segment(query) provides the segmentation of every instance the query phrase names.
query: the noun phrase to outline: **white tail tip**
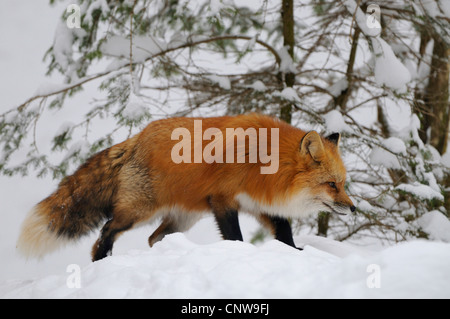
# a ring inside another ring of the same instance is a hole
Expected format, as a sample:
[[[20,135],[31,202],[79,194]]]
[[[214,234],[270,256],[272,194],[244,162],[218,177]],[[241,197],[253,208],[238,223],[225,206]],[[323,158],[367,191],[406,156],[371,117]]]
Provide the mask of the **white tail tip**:
[[[21,232],[16,245],[17,250],[26,257],[41,258],[45,255],[56,250],[67,243],[69,241],[60,237],[55,233],[48,229],[48,225],[49,223],[44,213],[39,210],[39,205],[36,205],[28,214],[22,225]]]

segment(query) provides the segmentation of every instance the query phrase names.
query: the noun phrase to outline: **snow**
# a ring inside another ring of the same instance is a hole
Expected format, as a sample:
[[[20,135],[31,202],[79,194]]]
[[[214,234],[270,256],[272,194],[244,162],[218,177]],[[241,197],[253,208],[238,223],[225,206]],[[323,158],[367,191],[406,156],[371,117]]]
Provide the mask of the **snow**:
[[[450,298],[450,278],[447,274],[450,263],[450,245],[444,243],[417,241],[405,243],[376,252],[364,251],[326,238],[310,237],[312,243],[319,243],[320,248],[307,244],[302,252],[273,239],[257,247],[246,242],[225,241],[204,245],[195,244],[179,232],[166,237],[149,250],[132,250],[125,254],[112,256],[80,268],[75,265],[69,265],[66,273],[32,280],[10,280],[0,284],[0,298]]]
[[[444,196],[442,194],[431,187],[427,185],[416,182],[413,184],[401,184],[396,187],[396,189],[402,191],[413,194],[414,195],[421,199],[429,200],[436,199],[443,201],[444,200]]]
[[[431,211],[421,216],[417,221],[418,225],[423,229],[423,231],[427,233],[431,239],[436,240],[447,242],[450,242],[450,222],[448,218],[438,211]]]
[[[20,259],[15,250],[15,241],[22,221],[28,209],[50,194],[57,186],[58,181],[48,176],[42,180],[30,176],[2,178],[2,207],[0,240],[1,246],[0,298],[25,297],[78,298],[165,298],[260,298],[369,297],[376,298],[405,297],[411,298],[428,297],[449,298],[449,244],[436,242],[415,241],[397,245],[377,251],[321,237],[302,235],[295,238],[298,245],[306,248],[301,253],[274,240],[255,246],[246,243],[211,240],[213,232],[218,237],[214,221],[209,220],[208,228],[200,226],[190,234],[172,234],[150,249],[147,245],[147,237],[154,231],[144,227],[125,233],[114,246],[114,255],[96,263],[89,263],[89,251],[99,232],[86,237],[76,246],[71,246],[40,261]],[[24,4],[18,0],[6,5],[1,19],[12,31],[1,34],[3,46],[0,50],[1,58],[4,107],[22,103],[25,96],[44,95],[70,87],[60,79],[43,80],[46,69],[41,60],[53,39],[57,62],[64,68],[79,55],[71,44],[74,36],[79,36],[83,29],[68,29],[63,21],[55,30],[55,23],[66,8],[65,3],[55,3],[51,10],[47,0],[40,0]],[[407,83],[407,74],[390,46],[379,38],[377,30],[367,30],[364,13],[358,7],[356,21],[366,35],[373,31],[376,54],[374,58],[378,83],[394,89]],[[41,125],[44,137],[37,143],[51,140],[55,133],[69,131],[92,102],[90,98],[102,99],[94,84],[85,86],[86,97],[68,100],[65,112],[51,111],[55,117],[42,119]],[[414,113],[399,139],[388,139],[380,142],[383,147],[374,150],[371,156],[373,162],[390,167],[396,167],[398,160],[395,154],[404,154],[405,141],[412,137],[421,150],[425,146],[418,136],[419,120]],[[181,32],[168,41],[148,36],[133,37],[133,60],[138,63],[161,51],[180,45],[184,39]],[[434,210],[418,218],[417,223],[432,240],[449,242],[449,221],[443,213]],[[129,60],[129,38],[111,35],[101,48],[103,54],[123,57],[122,61],[116,61],[106,70],[113,70]],[[397,188],[413,193],[421,199],[442,198],[432,173],[422,176],[427,184],[401,185]],[[138,119],[145,111],[138,96],[131,95],[123,114],[128,120]],[[335,110],[325,115],[326,128],[331,131],[344,131],[348,128],[341,113]],[[79,153],[82,158],[89,149],[89,142],[74,135],[74,142],[69,145],[67,153],[61,155],[61,160],[67,160],[70,154]],[[282,72],[295,71],[295,67],[285,47],[280,50]],[[81,288],[69,288],[70,269],[81,269]],[[346,78],[341,78],[328,89],[331,94],[337,97],[347,86]],[[293,101],[300,101],[297,92],[290,87],[274,94]],[[223,11],[226,1],[210,0],[210,14],[215,15]],[[101,6],[106,13],[106,0],[97,0],[85,5],[82,12],[90,11]],[[419,66],[415,79],[422,80],[430,73],[426,61]],[[376,214],[377,207],[366,201],[358,201],[358,207]],[[231,85],[229,78],[217,76],[212,82],[229,89]],[[151,1],[148,11],[162,10],[165,1]],[[440,0],[440,7],[450,18],[450,1]],[[263,92],[267,90],[263,82],[257,81],[250,85],[254,90]],[[369,288],[378,282],[370,276],[380,269],[380,288]],[[450,168],[450,146],[449,151],[438,160]],[[107,122],[90,129],[101,136],[103,127],[112,124]],[[357,1],[345,1],[352,15],[355,11]],[[388,208],[394,205],[393,198],[387,197],[381,204]],[[193,34],[191,41],[204,40],[207,36]],[[433,45],[431,40],[426,49],[430,62]],[[89,77],[78,79],[72,74],[72,84],[86,81]],[[409,117],[396,114],[391,120],[398,122]],[[257,36],[246,42],[246,48],[251,50]],[[416,214],[415,209],[403,210],[404,216]],[[410,224],[400,223],[395,228],[407,230]],[[179,1],[179,10],[184,4],[197,5],[191,1]],[[11,112],[8,117],[18,116],[16,112]],[[243,233],[247,229],[241,221]],[[22,12],[15,15],[10,12]]]
[[[296,102],[301,102],[301,100],[296,90],[291,87],[286,87],[281,91],[274,91],[271,95],[274,97],[279,97],[281,98],[295,103]]]
[[[380,147],[374,147],[371,152],[371,153],[369,157],[371,163],[375,165],[379,165],[384,167],[387,168],[398,169],[402,168],[396,156],[390,152]]]
[[[419,147],[420,148],[424,148],[425,146],[423,142],[419,136],[419,132],[421,125],[420,119],[418,118],[417,114],[412,114],[410,117],[410,122],[408,126],[405,129],[403,133],[404,134],[408,134],[404,136],[409,137],[410,134],[413,140]]]
[[[228,90],[232,89],[231,88],[231,83],[228,77],[227,76],[209,75],[205,77],[214,83],[217,84],[222,88]]]
[[[74,154],[78,153],[80,158],[85,158],[88,156],[90,149],[90,144],[88,141],[84,140],[79,140],[71,145],[64,158],[63,161],[68,161],[71,157]]]
[[[347,0],[343,2],[349,13],[353,15],[358,26],[366,36],[373,37],[372,43],[375,56],[375,80],[378,85],[382,86],[384,85],[392,89],[402,92],[406,92],[406,84],[411,81],[411,75],[408,69],[395,55],[390,45],[381,38],[381,28],[371,26],[374,22],[366,16],[354,0]]]
[[[450,4],[448,0],[414,0],[417,5],[416,7],[415,5],[416,10],[417,10],[423,14],[427,13],[426,14],[434,18],[441,17],[445,17],[450,18]]]
[[[150,36],[133,36],[132,55],[134,62],[142,62],[156,54],[160,53],[168,48],[167,44],[160,39]],[[130,53],[130,39],[125,38],[120,36],[115,35],[110,37],[102,44],[100,49],[103,54],[107,56],[122,57],[129,59]]]
[[[420,61],[417,72],[417,78],[418,86],[422,91],[428,84],[429,76],[431,68],[432,56],[433,51],[434,47],[434,39],[431,39],[428,43],[426,47],[423,60]]]
[[[348,88],[348,82],[346,78],[343,78],[339,80],[338,81],[328,88],[328,91],[336,98],[346,89]]]
[[[263,92],[267,90],[267,88],[263,82],[259,80],[258,80],[254,82],[250,87],[254,90],[259,92]]]
[[[324,117],[326,129],[330,132],[350,132],[352,131],[350,127],[346,124],[344,119],[342,115],[339,111],[335,110],[333,110],[322,116]]]
[[[209,6],[210,10],[210,14],[213,16],[215,16],[219,14],[221,9],[224,7],[220,0],[210,0],[210,4]]]
[[[68,121],[64,121],[59,127],[55,133],[55,136],[59,136],[70,131],[75,125],[75,123]]]
[[[137,121],[138,120],[149,113],[148,107],[142,99],[138,96],[131,92],[127,103],[125,107],[122,111],[121,114],[125,119],[133,121]]]
[[[406,155],[406,146],[404,142],[400,139],[395,137],[391,137],[389,138],[384,140],[382,144],[385,147],[390,151],[394,153],[396,153]]]
[[[278,52],[279,56],[281,60],[279,68],[281,72],[288,73],[296,73],[296,68],[292,58],[289,54],[288,50],[289,46],[283,46]]]
[[[395,55],[391,47],[382,39],[378,37],[373,41],[373,45],[375,56],[375,80],[379,86],[383,86],[384,85],[394,90],[402,92],[406,91],[406,84],[411,81],[411,75],[409,71],[400,61]]]
[[[450,2],[445,0],[440,0],[439,3],[441,9],[445,16],[446,17],[450,19]]]
[[[33,95],[38,97],[38,95],[43,96],[51,94],[51,93],[63,90],[67,87],[67,85],[59,83],[54,83],[47,81],[42,81],[36,90]]]
[[[441,164],[448,168],[450,168],[450,147],[447,147],[447,151],[443,156],[442,154],[441,160]]]
[[[381,32],[381,28],[375,27],[371,27],[369,26],[369,22],[364,13],[354,0],[348,0],[344,1],[344,5],[345,5],[350,14],[355,16],[355,19],[358,26],[364,34],[371,37],[375,37],[379,36]]]
[[[356,205],[360,210],[368,212],[376,212],[377,210],[377,208],[371,205],[368,201],[364,200],[359,200]]]
[[[106,0],[97,0],[90,4],[90,5],[86,12],[85,19],[84,17],[84,22],[92,22],[92,13],[96,10],[101,9],[103,15],[106,15],[110,10]]]
[[[243,52],[250,51],[248,50],[253,50],[253,49],[258,38],[259,34],[256,34],[249,40],[245,43],[242,49]]]
[[[273,95],[281,97],[289,101],[295,102],[299,102],[301,101],[297,93],[294,89],[290,87],[286,87],[280,92],[274,92]]]
[[[69,29],[64,21],[60,21],[55,31],[53,46],[53,51],[55,56],[56,62],[60,65],[62,69],[67,69],[69,65],[69,62],[72,57],[73,49],[72,51],[73,36],[72,29]]]

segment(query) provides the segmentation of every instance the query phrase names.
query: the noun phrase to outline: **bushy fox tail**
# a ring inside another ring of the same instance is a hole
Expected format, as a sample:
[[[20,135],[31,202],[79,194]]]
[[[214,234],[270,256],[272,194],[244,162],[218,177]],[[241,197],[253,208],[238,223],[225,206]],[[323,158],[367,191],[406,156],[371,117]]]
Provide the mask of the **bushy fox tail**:
[[[17,249],[26,256],[40,258],[70,242],[74,241],[98,228],[103,220],[111,218],[115,194],[118,187],[119,172],[132,151],[129,144],[135,139],[131,139],[96,154],[86,161],[73,175],[65,177],[60,183],[57,190],[48,197],[36,205],[29,213],[22,225],[21,233],[17,243]]]

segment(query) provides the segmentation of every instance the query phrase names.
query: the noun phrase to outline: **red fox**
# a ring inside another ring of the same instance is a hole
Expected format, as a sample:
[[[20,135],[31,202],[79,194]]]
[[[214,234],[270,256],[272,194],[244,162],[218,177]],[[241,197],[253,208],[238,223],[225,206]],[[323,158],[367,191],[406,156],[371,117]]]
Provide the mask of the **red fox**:
[[[223,238],[227,240],[243,240],[238,219],[238,211],[248,212],[253,215],[272,232],[276,239],[295,247],[288,218],[299,218],[321,211],[342,214],[355,211],[355,207],[344,189],[346,170],[340,156],[338,147],[340,135],[335,133],[323,138],[316,131],[305,132],[273,117],[255,114],[206,118],[173,118],[154,121],[138,134],[91,157],[71,175],[63,178],[55,192],[35,206],[28,215],[23,224],[17,247],[26,256],[40,257],[96,229],[106,221],[92,250],[93,262],[111,254],[114,242],[120,234],[140,224],[150,223],[162,217],[161,224],[148,239],[151,247],[167,234],[187,230],[207,212],[213,214]],[[193,159],[200,142],[192,141],[183,145],[192,146],[194,152],[180,147],[180,137],[172,133],[178,128],[203,137],[200,151],[210,147],[210,157],[232,159],[234,155],[244,157],[233,162],[207,159],[187,161],[173,160],[174,154],[186,159]],[[220,133],[225,136],[228,128],[243,129],[231,139],[243,137],[247,143],[244,147],[232,146],[232,156],[218,153],[230,151],[230,140],[220,144]],[[263,174],[260,168],[268,166],[267,160],[261,159],[263,142],[271,151],[273,172]],[[268,133],[257,141],[260,158],[253,156],[251,142],[255,142],[248,133],[253,129]],[[212,150],[212,135],[206,132],[215,132],[216,148]],[[201,120],[201,131],[193,126]]]

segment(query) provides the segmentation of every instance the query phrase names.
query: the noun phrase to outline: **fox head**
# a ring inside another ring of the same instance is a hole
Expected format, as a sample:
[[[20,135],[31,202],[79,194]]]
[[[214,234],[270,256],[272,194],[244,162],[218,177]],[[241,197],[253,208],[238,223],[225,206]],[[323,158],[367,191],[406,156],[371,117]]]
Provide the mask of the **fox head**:
[[[345,191],[346,170],[339,152],[340,133],[335,133],[323,139],[316,131],[311,131],[302,137],[297,154],[296,174],[294,179],[293,186],[303,193],[307,192],[307,205],[312,208],[317,212],[322,211],[339,214],[347,214],[356,210],[355,206]]]

